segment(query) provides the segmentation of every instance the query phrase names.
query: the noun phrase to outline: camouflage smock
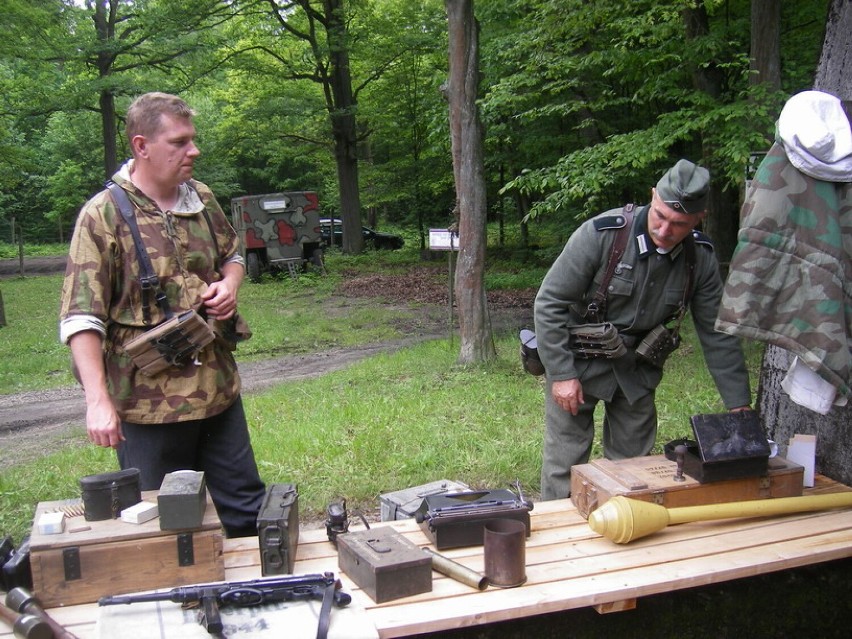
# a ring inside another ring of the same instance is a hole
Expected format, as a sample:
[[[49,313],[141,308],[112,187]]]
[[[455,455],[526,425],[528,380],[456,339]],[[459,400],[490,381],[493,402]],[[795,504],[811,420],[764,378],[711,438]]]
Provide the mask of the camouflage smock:
[[[84,205],[77,220],[71,244],[61,299],[60,320],[76,315],[92,315],[105,323],[104,356],[108,389],[120,418],[133,423],[167,423],[205,418],[218,414],[231,405],[240,392],[240,380],[232,353],[216,339],[197,355],[199,364],[191,362],[181,368],[173,367],[151,378],[140,373],[124,349],[124,344],[149,328],[144,322],[139,262],[131,233],[108,191],[104,189]],[[112,180],[125,190],[134,207],[141,237],[174,313],[200,307],[200,296],[209,283],[221,278],[216,268],[238,251],[238,239],[210,189],[200,182],[192,182],[205,206],[216,233],[216,245],[211,239],[210,229],[202,213],[165,213],[126,178],[126,171],[119,171]],[[153,299],[150,308],[152,327],[166,318]]]
[[[770,343],[796,354],[803,362],[844,395],[850,395],[852,313],[852,184],[814,179],[796,169],[790,162],[782,146],[775,143],[759,167],[743,205],[738,242],[724,290],[716,328],[730,334]]]

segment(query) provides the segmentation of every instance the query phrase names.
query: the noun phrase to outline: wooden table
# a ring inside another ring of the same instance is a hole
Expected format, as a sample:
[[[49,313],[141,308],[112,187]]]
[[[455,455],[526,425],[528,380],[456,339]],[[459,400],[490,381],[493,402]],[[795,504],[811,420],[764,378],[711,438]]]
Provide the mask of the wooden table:
[[[354,604],[361,606],[383,639],[465,627],[590,606],[601,612],[628,610],[643,596],[733,580],[852,556],[852,509],[788,515],[783,517],[728,520],[670,526],[661,532],[625,545],[617,545],[593,533],[569,500],[537,503],[532,513],[532,532],[526,546],[526,584],[517,588],[479,591],[434,572],[432,592],[377,605],[338,570],[336,552],[323,529],[301,531],[295,573],[302,574],[330,571],[340,574],[345,590],[352,595]],[[226,580],[259,578],[260,571],[256,537],[224,541]],[[94,639],[98,606],[90,604],[50,610],[55,618],[82,639]],[[443,551],[448,556],[480,572],[484,568],[481,546]],[[372,525],[391,525],[420,546],[429,546],[429,540],[412,519]],[[815,488],[805,490],[806,495],[852,489],[818,476]],[[3,626],[0,639],[13,637]],[[360,520],[352,519],[352,530],[360,528]]]

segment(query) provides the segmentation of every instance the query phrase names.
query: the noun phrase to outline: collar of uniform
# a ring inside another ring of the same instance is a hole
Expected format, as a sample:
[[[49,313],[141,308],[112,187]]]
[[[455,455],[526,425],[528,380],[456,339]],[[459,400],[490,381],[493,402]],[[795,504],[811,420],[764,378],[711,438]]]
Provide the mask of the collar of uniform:
[[[637,253],[640,258],[646,258],[650,255],[655,254],[668,256],[673,262],[683,249],[682,242],[667,253],[662,254],[657,251],[657,246],[653,241],[647,230],[648,226],[647,223],[650,206],[646,205],[640,211],[636,219],[634,226],[635,239],[637,248]]]
[[[180,216],[194,216],[200,213],[204,209],[204,205],[196,189],[191,187],[187,182],[179,184],[178,198],[175,205],[171,211],[172,214]],[[151,199],[132,182],[131,176],[134,159],[132,158],[125,162],[113,177],[113,180],[126,190],[131,191],[150,202],[154,210],[158,209]]]

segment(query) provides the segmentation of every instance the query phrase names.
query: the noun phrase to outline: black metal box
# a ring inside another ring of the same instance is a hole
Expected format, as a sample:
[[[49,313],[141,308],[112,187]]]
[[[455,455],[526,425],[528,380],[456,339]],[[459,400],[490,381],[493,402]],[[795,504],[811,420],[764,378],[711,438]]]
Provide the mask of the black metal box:
[[[123,470],[82,477],[79,481],[84,512],[84,516],[87,521],[99,521],[109,519],[117,519],[123,509],[132,506],[141,501],[140,478],[140,471],[134,467]]]
[[[257,520],[258,539],[261,558],[262,576],[270,575],[289,574],[293,572],[299,538],[298,492],[295,484],[270,484],[260,509]]]
[[[457,493],[445,495],[432,495],[425,497],[420,508],[415,514],[415,518],[425,533],[432,541],[438,550],[458,547],[483,545],[485,523],[495,519],[512,519],[521,521],[525,524],[527,537],[530,533],[530,513],[534,505],[506,488],[486,491]]]
[[[365,530],[346,533],[337,537],[338,563],[341,570],[378,604],[389,601],[426,592],[432,591],[432,558],[416,545],[389,526],[380,526]]]
[[[695,441],[684,439],[670,442],[664,446],[665,457],[673,461],[677,460],[675,448],[680,444],[686,446],[683,469],[684,473],[703,483],[767,475],[770,446],[760,424],[758,413],[751,410],[716,414],[700,414],[691,416],[691,424],[695,437]]]
[[[162,531],[196,529],[201,527],[204,517],[207,501],[206,482],[203,471],[181,470],[166,474],[164,478],[157,497],[160,525]]]

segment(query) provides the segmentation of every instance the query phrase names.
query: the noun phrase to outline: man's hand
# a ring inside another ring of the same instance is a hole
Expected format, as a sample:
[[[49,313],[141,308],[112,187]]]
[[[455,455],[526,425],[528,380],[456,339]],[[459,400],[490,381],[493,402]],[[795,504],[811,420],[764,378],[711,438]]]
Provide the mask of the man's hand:
[[[117,448],[120,442],[124,440],[119,418],[109,397],[89,403],[87,397],[87,405],[86,422],[88,438],[93,444],[104,447]]]
[[[583,390],[579,379],[576,378],[567,380],[553,382],[552,387],[552,396],[555,402],[566,411],[570,412],[573,415],[577,415],[579,410],[580,405],[584,403]]]
[[[220,320],[226,320],[233,316],[237,308],[237,295],[244,276],[244,270],[241,264],[235,263],[228,263],[223,266],[221,270],[223,276],[221,280],[211,283],[201,296],[206,311],[206,315],[209,319]]]
[[[83,331],[73,335],[70,339],[69,344],[81,384],[84,390],[87,408],[86,421],[88,438],[94,445],[116,448],[124,439],[121,429],[120,420],[107,390],[105,371],[103,360],[103,351],[102,338],[97,331]]]
[[[228,281],[224,279],[210,284],[201,297],[205,307],[207,317],[211,319],[220,320],[225,320],[231,317],[235,313],[237,305],[237,298],[236,291],[230,285]]]

